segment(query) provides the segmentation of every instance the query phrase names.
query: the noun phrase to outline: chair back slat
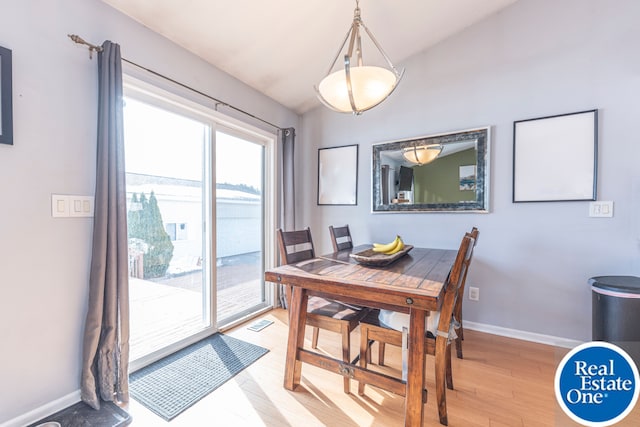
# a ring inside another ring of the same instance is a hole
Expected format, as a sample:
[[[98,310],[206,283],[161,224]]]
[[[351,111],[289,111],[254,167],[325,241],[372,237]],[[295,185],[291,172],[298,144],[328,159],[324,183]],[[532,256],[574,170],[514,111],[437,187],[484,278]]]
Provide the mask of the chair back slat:
[[[286,264],[294,263],[314,258],[315,254],[310,228],[308,227],[302,230],[286,231],[279,229],[277,230],[278,242],[280,253],[281,263]]]
[[[302,251],[290,253],[286,256],[285,261],[286,259],[286,264],[291,264],[296,263],[310,259],[314,258],[315,257],[312,250],[305,250],[303,251]]]
[[[353,248],[353,244],[348,224],[341,227],[337,227],[329,226],[329,229],[334,252]]]
[[[460,290],[463,284],[472,258],[475,240],[471,235],[467,232],[463,238],[455,260],[454,264],[447,280],[444,298],[440,313],[440,317],[438,327],[438,331],[447,334],[449,333],[452,317],[458,298],[460,298]]]
[[[462,277],[462,281],[460,287],[458,291],[459,297],[457,298],[453,313],[456,320],[461,322],[462,316],[462,302],[464,297],[466,281],[467,275],[473,254],[473,250],[477,244],[479,235],[479,230],[474,226],[471,231],[466,233],[465,235],[473,239],[472,250],[470,257],[466,263],[467,265],[465,269]]]
[[[461,293],[464,293],[464,289],[467,275],[468,271],[468,266],[470,265],[473,254],[473,250],[477,243],[479,235],[479,230],[475,227],[473,227],[472,231],[465,234],[467,236],[473,239],[473,242],[470,249],[471,252],[469,256],[468,260],[465,261],[467,266],[462,277],[461,288]]]

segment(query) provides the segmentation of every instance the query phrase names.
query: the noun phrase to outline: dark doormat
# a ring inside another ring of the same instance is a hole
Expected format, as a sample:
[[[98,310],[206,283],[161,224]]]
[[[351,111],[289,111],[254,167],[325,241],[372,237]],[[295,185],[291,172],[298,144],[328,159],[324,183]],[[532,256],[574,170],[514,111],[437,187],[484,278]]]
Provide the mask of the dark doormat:
[[[101,402],[100,410],[95,410],[92,407],[81,401],[56,413],[28,426],[29,427],[35,427],[46,422],[56,422],[60,423],[61,427],[121,427],[129,425],[132,420],[131,416],[125,411],[112,402]]]
[[[139,370],[129,375],[129,387],[131,396],[152,411],[166,420],[172,419],[223,384],[268,352],[265,348],[217,333]]]

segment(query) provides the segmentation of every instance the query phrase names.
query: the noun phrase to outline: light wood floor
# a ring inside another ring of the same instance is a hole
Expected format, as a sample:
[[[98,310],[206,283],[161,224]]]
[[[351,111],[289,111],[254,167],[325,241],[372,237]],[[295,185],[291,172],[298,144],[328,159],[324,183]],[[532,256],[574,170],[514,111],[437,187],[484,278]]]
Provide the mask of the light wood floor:
[[[300,426],[304,427],[323,426],[382,426],[387,427],[402,426],[404,398],[367,386],[364,396],[357,396],[357,383],[353,382],[351,395],[343,394],[342,377],[311,366],[303,365],[301,386],[293,393],[282,387],[287,334],[286,312],[278,309],[261,316],[273,320],[274,324],[259,332],[248,331],[245,324],[224,333],[267,348],[271,351],[225,384],[170,422],[166,422],[132,399],[127,409],[132,414],[134,427],[170,425],[176,427],[213,426]],[[508,427],[579,426],[564,415],[554,399],[553,382],[556,366],[568,350],[472,331],[465,331],[464,360],[453,359],[454,390],[447,393],[449,427]],[[436,407],[432,357],[428,357],[427,366],[428,401],[425,408],[425,425],[439,426]],[[335,356],[339,354],[339,335],[321,330],[319,348]],[[388,374],[399,375],[401,366],[399,349],[387,345],[386,361]],[[637,406],[632,413],[617,426],[640,426],[640,410]],[[352,335],[352,355],[357,354],[359,336],[356,330]],[[377,362],[377,350],[374,346],[374,362]]]

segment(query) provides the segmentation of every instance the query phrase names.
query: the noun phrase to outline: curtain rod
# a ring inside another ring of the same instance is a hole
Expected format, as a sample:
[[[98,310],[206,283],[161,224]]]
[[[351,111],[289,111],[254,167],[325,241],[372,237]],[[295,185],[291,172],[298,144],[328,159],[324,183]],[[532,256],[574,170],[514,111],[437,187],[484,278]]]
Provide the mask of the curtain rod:
[[[260,118],[250,113],[225,102],[198,90],[155,71],[138,64],[125,58],[122,58],[123,61],[148,72],[156,76],[164,79],[198,94],[214,101],[216,109],[220,105],[234,110],[275,128],[281,131],[288,132],[288,130]],[[104,49],[100,46],[97,46],[86,41],[79,36],[74,34],[68,34],[68,36],[74,43],[81,44],[88,46],[90,59],[92,59],[93,52],[100,52]]]

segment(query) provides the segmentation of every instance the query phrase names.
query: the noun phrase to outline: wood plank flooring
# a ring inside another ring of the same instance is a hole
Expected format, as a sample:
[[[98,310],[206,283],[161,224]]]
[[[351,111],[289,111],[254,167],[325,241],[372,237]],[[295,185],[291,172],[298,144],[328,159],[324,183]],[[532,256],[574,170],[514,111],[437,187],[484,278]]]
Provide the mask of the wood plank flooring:
[[[133,278],[129,278],[130,290],[130,314],[131,318],[130,355],[131,361],[185,338],[206,328],[209,324],[202,316],[203,305],[201,287],[200,283],[190,286],[188,280],[178,281],[184,277],[172,279],[179,284],[172,285]],[[260,304],[264,300],[260,279],[235,281],[217,290],[217,310],[218,320],[222,321]]]
[[[283,388],[283,378],[287,333],[287,313],[279,308],[260,317],[274,320],[274,324],[258,332],[249,331],[242,325],[224,333],[267,348],[271,351],[241,373],[170,422],[166,422],[132,399],[127,408],[133,418],[133,427],[170,425],[174,427],[213,426],[296,426],[306,427],[323,426],[338,427],[375,426],[394,427],[403,425],[404,398],[370,386],[365,387],[365,396],[357,396],[357,383],[352,383],[352,394],[343,394],[342,377],[311,366],[303,365],[301,386],[293,393]],[[447,393],[449,427],[550,427],[579,426],[564,415],[554,399],[553,382],[556,366],[568,350],[469,330],[465,332],[464,361],[453,357],[454,390]],[[427,365],[428,401],[425,408],[425,425],[439,426],[436,403],[433,373],[433,359],[428,356]],[[338,334],[320,331],[319,349],[336,357],[340,352],[340,339]],[[380,369],[392,375],[399,375],[401,366],[399,349],[387,345],[386,366]],[[636,407],[632,413],[617,426],[629,427],[640,425],[640,408]],[[352,355],[356,356],[359,335],[357,329],[352,335]],[[377,349],[374,347],[374,363],[377,362]],[[309,329],[307,345],[311,337]]]

